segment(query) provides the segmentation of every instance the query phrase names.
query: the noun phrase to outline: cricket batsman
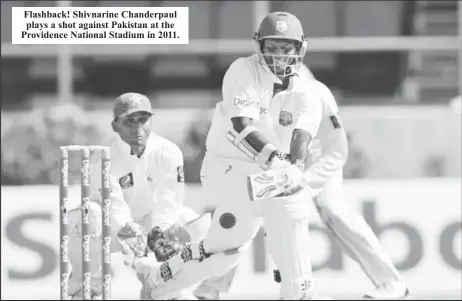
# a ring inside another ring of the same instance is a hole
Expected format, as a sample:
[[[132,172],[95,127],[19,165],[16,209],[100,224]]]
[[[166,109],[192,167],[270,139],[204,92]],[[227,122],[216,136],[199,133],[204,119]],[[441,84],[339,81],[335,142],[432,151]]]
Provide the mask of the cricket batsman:
[[[364,299],[412,299],[411,295],[406,285],[384,249],[371,229],[361,216],[351,210],[343,200],[343,179],[344,153],[347,147],[346,133],[340,120],[338,106],[330,90],[322,83],[314,79],[313,73],[303,64],[299,75],[307,79],[307,85],[314,85],[313,90],[322,95],[322,120],[318,134],[309,146],[309,154],[306,164],[306,179],[310,181],[304,183],[313,193],[315,206],[323,222],[332,233],[334,237],[345,252],[358,263],[377,289],[375,292],[368,293],[363,296]],[[252,179],[260,175],[250,176],[250,187],[258,186]],[[278,131],[281,139],[290,136],[282,131]],[[275,271],[278,282],[280,276],[278,271]],[[277,176],[284,177],[284,171]],[[266,189],[263,184],[259,189]]]
[[[305,87],[312,99],[321,99],[321,105],[310,108],[317,111],[310,116],[320,120],[320,125],[316,135],[312,134],[304,141],[310,141],[309,152],[300,187],[309,190],[321,219],[348,255],[360,265],[378,290],[364,295],[364,299],[411,299],[409,290],[375,235],[361,216],[351,210],[343,201],[343,167],[347,158],[348,148],[346,134],[340,119],[337,103],[330,90],[323,84],[315,79],[307,67],[303,65],[298,74],[294,75]],[[298,112],[292,99],[285,97],[279,115],[279,123],[274,127],[281,144],[281,152],[293,154],[293,149],[291,140],[296,132],[300,132],[294,125]],[[293,170],[287,169],[287,173],[283,171],[271,170],[249,176],[249,185],[253,199],[264,202],[266,197],[276,195],[284,191],[283,186],[270,192],[268,190],[277,186],[277,182],[267,180],[271,177],[275,180],[289,178]],[[290,28],[287,29],[286,34],[279,34],[279,38],[274,36],[274,32],[264,31],[260,28],[258,45],[263,51],[267,47],[288,47],[286,38]],[[267,64],[271,70],[284,70],[285,64],[277,61],[282,57],[267,54],[263,54],[267,62],[272,60],[273,66]],[[276,270],[276,277],[278,281],[282,280],[280,272]],[[281,28],[283,20],[276,20]],[[277,19],[278,12],[272,15]],[[266,192],[266,195],[259,195],[260,192]],[[271,105],[275,102],[274,96]],[[261,113],[267,109],[263,108]]]
[[[310,190],[301,188],[310,141],[317,135],[321,121],[322,104],[321,95],[312,91],[313,85],[307,85],[307,79],[298,74],[307,46],[301,23],[294,15],[284,12],[275,12],[265,17],[255,35],[257,54],[240,58],[233,62],[224,76],[222,87],[223,100],[217,104],[206,142],[207,150],[201,172],[202,186],[211,201],[209,207],[215,208],[208,234],[201,242],[188,244],[175,255],[163,263],[160,269],[154,269],[145,280],[151,284],[151,296],[162,295],[172,289],[180,289],[199,282],[208,277],[222,275],[237,265],[242,255],[264,222],[268,249],[280,273],[281,279],[280,299],[300,300],[323,299],[317,293],[313,284],[308,227]],[[286,177],[278,185],[281,193],[265,199],[255,199],[249,189],[248,176],[265,171],[271,173],[284,170]],[[284,132],[286,136],[281,139],[280,132]]]
[[[152,132],[152,110],[150,100],[144,95],[136,93],[125,93],[117,98],[113,110],[112,128],[116,136],[110,141],[111,167],[110,179],[111,193],[111,228],[112,232],[111,245],[111,253],[123,251],[117,239],[119,232],[128,232],[139,238],[144,237],[155,227],[161,230],[165,230],[175,224],[184,224],[198,217],[196,213],[183,205],[184,187],[183,164],[183,155],[179,147],[172,142]],[[92,235],[90,247],[91,253],[92,290],[91,295],[95,298],[102,294],[101,275],[101,208],[99,204],[101,200],[100,190],[101,180],[100,153],[94,152],[91,157],[90,168],[91,189],[92,195],[89,212],[91,221]],[[69,283],[69,294],[75,298],[82,298],[82,263],[80,228],[81,218],[80,208],[70,212],[71,233],[69,243],[69,248],[72,271]],[[186,296],[183,291],[177,293],[173,298],[191,298],[192,294]]]

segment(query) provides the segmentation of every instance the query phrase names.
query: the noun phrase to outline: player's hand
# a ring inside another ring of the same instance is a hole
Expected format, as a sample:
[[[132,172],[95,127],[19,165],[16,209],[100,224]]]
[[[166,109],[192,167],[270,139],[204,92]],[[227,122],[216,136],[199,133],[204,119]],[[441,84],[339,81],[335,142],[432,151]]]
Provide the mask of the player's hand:
[[[145,231],[142,225],[139,224],[133,221],[129,221],[131,222],[127,222],[124,229],[125,229],[124,233],[133,236],[137,236],[146,235]]]
[[[277,152],[276,156],[274,157],[268,166],[267,170],[268,169],[283,169],[291,165],[290,159],[290,155],[282,152]]]
[[[291,163],[289,167],[283,169],[284,177],[285,179],[286,177],[286,181],[284,184],[284,192],[277,196],[278,197],[288,196],[294,194],[298,192],[304,188],[303,174],[301,170],[296,166],[292,164]]]
[[[249,196],[252,201],[262,200],[279,197],[289,196],[298,192],[304,188],[305,184],[303,173],[296,165],[290,164],[289,165],[280,169],[278,168],[272,168],[257,174],[255,174],[248,176],[248,182]]]
[[[269,169],[279,170],[285,175],[286,181],[284,185],[284,192],[278,196],[285,196],[293,194],[301,190],[303,185],[302,180],[302,173],[300,169],[295,165],[291,163],[289,154],[281,152],[278,152],[272,161]]]
[[[134,222],[128,222],[118,233],[117,237],[119,242],[121,246],[122,253],[124,254],[124,263],[127,265],[133,265],[136,258],[146,256],[147,252],[147,235],[144,230],[142,226]]]

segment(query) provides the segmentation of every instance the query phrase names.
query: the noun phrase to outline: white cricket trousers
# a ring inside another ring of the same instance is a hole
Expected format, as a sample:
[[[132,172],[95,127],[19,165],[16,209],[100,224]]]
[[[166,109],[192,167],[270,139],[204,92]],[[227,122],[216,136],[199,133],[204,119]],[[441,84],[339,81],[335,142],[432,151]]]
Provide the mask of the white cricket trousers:
[[[369,226],[360,214],[351,209],[349,205],[344,202],[343,193],[343,172],[341,171],[328,181],[318,195],[314,198],[315,206],[323,222],[333,235],[345,252],[361,266],[374,285],[379,286],[385,283],[393,283],[401,280],[398,272],[387,253]]]

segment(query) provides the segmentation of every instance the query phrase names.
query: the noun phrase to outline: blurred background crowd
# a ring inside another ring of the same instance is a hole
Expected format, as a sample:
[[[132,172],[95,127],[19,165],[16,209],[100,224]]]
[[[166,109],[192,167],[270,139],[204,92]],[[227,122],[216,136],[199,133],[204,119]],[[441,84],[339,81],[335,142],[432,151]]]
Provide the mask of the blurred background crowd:
[[[149,96],[156,111],[153,130],[177,143],[185,154],[185,181],[197,183],[205,145],[205,140],[213,107],[220,100],[222,78],[229,64],[238,57],[253,54],[252,36],[260,19],[266,12],[286,10],[297,15],[303,24],[307,35],[313,42],[304,62],[314,75],[332,89],[338,101],[350,139],[350,156],[345,171],[345,178],[383,177],[460,177],[460,67],[458,60],[460,49],[457,1],[257,1],[139,1],[62,1],[75,6],[188,6],[190,15],[190,45],[150,46],[125,45],[121,46],[72,45],[65,49],[55,46],[11,45],[11,6],[57,6],[58,1],[1,1],[1,37],[2,47],[1,70],[1,129],[2,185],[56,184],[60,144],[103,144],[110,136],[111,106],[114,98],[125,92],[139,92]],[[392,40],[384,43],[382,37],[404,37],[410,40],[406,45]],[[78,180],[79,158],[72,158],[71,169]],[[424,43],[411,41],[413,37],[432,37]],[[364,50],[357,44],[363,42]],[[358,37],[367,39],[355,41]]]

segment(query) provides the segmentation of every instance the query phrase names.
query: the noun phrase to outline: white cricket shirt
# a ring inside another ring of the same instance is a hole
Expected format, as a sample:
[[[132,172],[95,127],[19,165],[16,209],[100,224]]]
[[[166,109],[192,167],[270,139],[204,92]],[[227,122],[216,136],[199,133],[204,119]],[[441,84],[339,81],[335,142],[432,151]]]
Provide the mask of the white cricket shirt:
[[[269,140],[278,149],[285,152],[289,151],[291,137],[293,129],[302,129],[311,133],[312,137],[317,135],[322,116],[322,105],[320,97],[309,88],[310,77],[302,73],[293,77],[287,89],[274,94],[276,84],[282,84],[281,80],[270,71],[267,66],[263,67],[259,64],[257,55],[239,58],[231,64],[224,77],[222,87],[223,100],[216,106],[206,143],[207,152],[215,156],[236,158],[253,162],[226,139],[226,133],[233,130],[231,118],[236,117],[246,117],[254,119],[254,124]]]
[[[183,203],[184,190],[183,155],[179,147],[169,140],[151,132],[145,150],[140,158],[130,154],[130,147],[117,134],[110,144],[111,158],[111,203],[112,231],[117,231],[129,221],[133,220],[142,224],[149,230],[155,225],[166,224],[170,225],[177,222]],[[91,159],[91,173],[92,199],[100,200],[101,174],[100,152],[95,152]]]
[[[314,137],[310,144],[310,157],[306,165],[307,184],[311,189],[312,195],[315,196],[323,189],[326,182],[336,174],[342,171],[348,155],[348,144],[346,134],[339,115],[339,109],[335,99],[332,93],[328,87],[315,79],[307,79],[307,90],[311,93],[318,96],[321,101],[322,109],[322,115],[318,132]],[[308,68],[302,68],[300,73],[303,78],[312,77]]]

